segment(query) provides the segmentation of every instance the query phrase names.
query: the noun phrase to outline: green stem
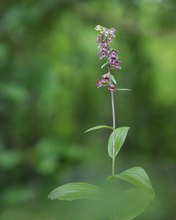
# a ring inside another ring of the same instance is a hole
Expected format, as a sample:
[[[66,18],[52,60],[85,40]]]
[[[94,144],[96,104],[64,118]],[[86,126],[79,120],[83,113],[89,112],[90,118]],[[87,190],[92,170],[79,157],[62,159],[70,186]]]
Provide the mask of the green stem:
[[[115,173],[115,113],[114,98],[114,93],[115,92],[111,91],[111,97],[112,111],[113,126],[113,138],[112,142],[113,146],[113,150],[112,165],[112,175],[116,174]]]
[[[115,173],[115,130],[116,126],[115,121],[115,112],[114,97],[114,93],[115,92],[111,91],[111,97],[112,113],[113,129],[113,138],[112,142],[113,146],[113,150],[112,165],[112,175],[116,174]],[[108,65],[108,70],[109,74],[111,74],[110,71],[110,65]],[[111,84],[111,79],[110,82]]]

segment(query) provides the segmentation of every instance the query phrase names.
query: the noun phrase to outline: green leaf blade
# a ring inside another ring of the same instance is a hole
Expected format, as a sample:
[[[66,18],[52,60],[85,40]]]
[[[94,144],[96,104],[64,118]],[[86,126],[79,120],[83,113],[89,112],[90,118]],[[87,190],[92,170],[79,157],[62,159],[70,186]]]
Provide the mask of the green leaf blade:
[[[104,191],[103,188],[99,187],[95,185],[83,182],[76,182],[72,183],[68,183],[61,186],[55,189],[49,194],[48,198],[52,199],[52,200],[56,199],[61,200],[71,201],[75,200],[84,199],[98,200],[102,195]]]
[[[109,62],[105,62],[101,67],[102,70],[108,63]]]
[[[122,91],[131,91],[131,89],[123,88],[117,88],[117,90]]]
[[[106,128],[104,129],[113,129],[112,126],[102,125],[98,125],[100,126],[96,126],[89,129],[84,132],[85,133],[95,130],[102,129]]]
[[[114,75],[111,74],[110,77],[113,82],[113,83],[117,85],[117,82],[114,76]]]
[[[117,155],[124,143],[127,135],[128,133],[129,127],[120,127],[118,128],[114,131],[111,133],[108,143],[108,153],[111,158],[113,157],[113,135],[115,138],[115,146],[114,144],[115,152],[115,156],[117,156]]]
[[[142,167],[134,167],[129,169],[128,169],[124,171],[118,175],[115,175],[116,177],[132,184],[137,187],[141,188],[148,191],[152,193],[154,193],[154,191],[150,181],[149,177],[146,172]]]

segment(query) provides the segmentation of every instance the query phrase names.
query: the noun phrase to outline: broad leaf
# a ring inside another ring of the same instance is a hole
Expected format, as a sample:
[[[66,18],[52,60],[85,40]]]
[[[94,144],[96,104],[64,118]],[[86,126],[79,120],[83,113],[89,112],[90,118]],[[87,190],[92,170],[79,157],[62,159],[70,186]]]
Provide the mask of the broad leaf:
[[[99,125],[101,126],[96,126],[89,129],[85,131],[85,133],[88,132],[99,129],[107,128],[108,129],[114,129],[110,126],[104,125]]]
[[[125,141],[129,128],[130,127],[119,127],[121,128],[117,128],[116,130],[111,133],[108,143],[108,152],[110,157],[113,157],[113,137],[114,139],[114,144],[115,156],[117,155],[123,145],[123,144]]]
[[[111,74],[110,76],[111,80],[115,83],[113,84],[117,84],[115,77]]]
[[[116,210],[116,218],[120,220],[129,220],[133,219],[137,216],[141,214],[147,207],[149,203],[152,199],[152,197],[151,193],[148,192],[138,188],[134,188],[134,189],[129,190],[124,193],[120,196],[115,210]]]
[[[148,191],[154,194],[154,190],[153,189],[149,178],[147,174],[143,168],[139,167],[135,167],[128,169],[124,171],[118,175],[111,176],[120,179],[121,179],[132,184],[134,184],[133,185]]]
[[[95,200],[99,199],[102,195],[104,191],[101,187],[98,187],[98,186],[83,182],[75,182],[73,183],[68,183],[61,186],[55,189],[49,194],[48,198],[52,199],[65,200],[69,201],[81,199],[90,199]]]

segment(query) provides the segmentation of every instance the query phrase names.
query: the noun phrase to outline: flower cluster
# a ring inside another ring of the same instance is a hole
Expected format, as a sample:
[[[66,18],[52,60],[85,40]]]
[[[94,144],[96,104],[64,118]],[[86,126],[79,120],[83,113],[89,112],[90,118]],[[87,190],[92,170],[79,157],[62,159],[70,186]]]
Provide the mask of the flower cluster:
[[[108,84],[108,89],[111,91],[115,91],[116,89],[115,85],[111,82],[110,75],[110,73],[105,73],[107,74],[102,75],[101,79],[96,82],[96,86],[99,88],[104,87],[102,86],[107,86]]]
[[[121,69],[121,61],[118,60],[118,51],[113,49],[114,50],[110,50],[108,58],[108,62],[110,66],[117,69]]]
[[[98,31],[98,35],[96,41],[96,42],[98,45],[99,51],[99,55],[100,59],[107,58],[107,63],[110,70],[110,68],[121,69],[121,62],[118,57],[118,51],[114,49],[110,49],[109,44],[111,41],[112,43],[112,39],[116,37],[115,34],[115,30],[114,28],[108,29],[99,25],[98,24],[95,28],[96,31]],[[116,89],[115,85],[112,82],[110,78],[110,73],[106,74],[105,73],[102,77],[96,84],[98,88],[108,85],[110,91],[115,91]],[[108,78],[105,77],[109,76],[108,77]]]

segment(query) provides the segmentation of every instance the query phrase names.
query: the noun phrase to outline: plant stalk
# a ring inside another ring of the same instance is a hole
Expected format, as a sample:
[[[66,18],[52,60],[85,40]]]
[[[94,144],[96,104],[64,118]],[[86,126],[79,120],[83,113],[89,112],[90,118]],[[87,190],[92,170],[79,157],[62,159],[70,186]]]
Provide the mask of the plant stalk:
[[[115,125],[116,127],[115,122],[115,113],[114,98],[114,93],[115,92],[111,91],[111,99],[112,109],[112,113],[113,127],[113,138],[112,142],[113,146],[113,150],[112,165],[112,175],[116,174],[115,173]]]
[[[112,110],[112,114],[113,130],[113,138],[112,142],[113,146],[113,150],[112,165],[112,175],[116,174],[115,173],[115,130],[116,126],[115,119],[115,112],[114,97],[114,93],[115,92],[111,91],[111,100]],[[110,68],[110,66],[108,63],[108,71],[111,76]],[[110,82],[111,84],[111,79]]]

